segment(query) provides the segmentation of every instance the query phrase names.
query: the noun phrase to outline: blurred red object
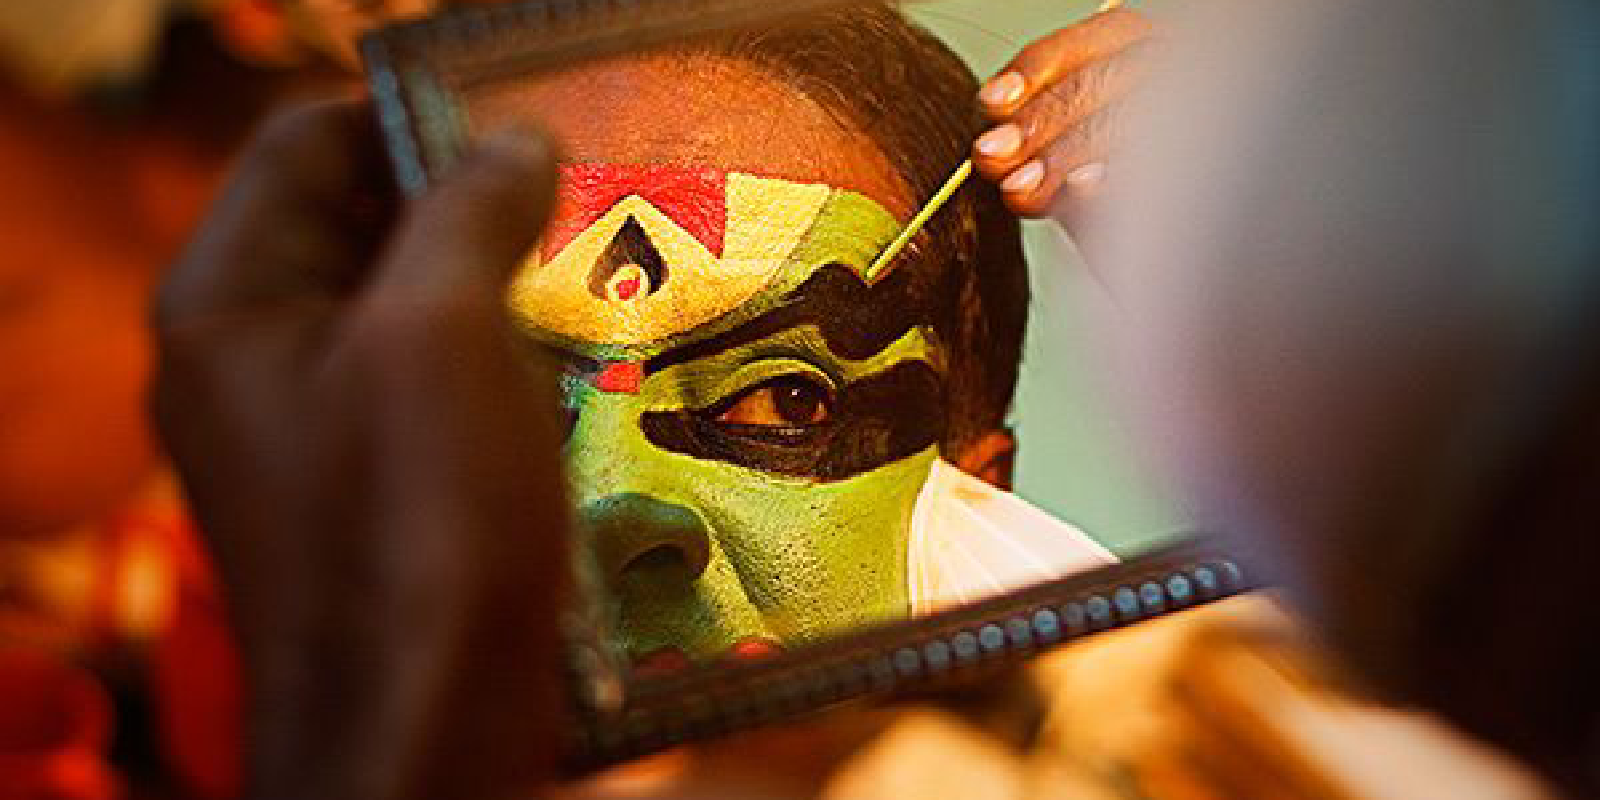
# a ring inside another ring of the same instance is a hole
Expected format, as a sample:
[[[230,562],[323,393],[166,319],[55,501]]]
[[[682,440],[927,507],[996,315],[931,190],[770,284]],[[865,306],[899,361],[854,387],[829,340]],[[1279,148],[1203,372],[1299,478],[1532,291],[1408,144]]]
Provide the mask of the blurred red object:
[[[208,561],[190,524],[179,519],[171,541],[176,570],[175,607],[171,625],[154,645],[151,657],[151,692],[156,701],[158,734],[170,767],[191,793],[208,800],[238,797],[240,787],[241,717],[238,661],[226,623],[225,610]]]
[[[0,647],[0,707],[7,711],[0,715],[0,800],[109,800],[123,796],[122,788],[104,758],[112,723],[111,703],[102,688],[86,671],[58,657],[37,650],[20,647]]]

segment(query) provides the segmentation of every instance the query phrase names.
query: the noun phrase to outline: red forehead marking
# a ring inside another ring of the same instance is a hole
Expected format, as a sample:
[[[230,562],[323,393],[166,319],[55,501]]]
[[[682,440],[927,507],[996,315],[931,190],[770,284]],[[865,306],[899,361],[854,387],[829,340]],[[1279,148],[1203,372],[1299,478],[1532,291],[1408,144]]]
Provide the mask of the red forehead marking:
[[[630,195],[638,195],[666,214],[716,256],[722,255],[727,213],[726,204],[726,173],[708,168],[689,168],[654,165],[572,164],[561,167],[561,186],[555,218],[547,231],[543,248],[545,259],[552,258],[620,201]]]
[[[606,393],[637,394],[643,381],[643,362],[611,362],[604,365],[593,377],[592,384],[598,391]]]

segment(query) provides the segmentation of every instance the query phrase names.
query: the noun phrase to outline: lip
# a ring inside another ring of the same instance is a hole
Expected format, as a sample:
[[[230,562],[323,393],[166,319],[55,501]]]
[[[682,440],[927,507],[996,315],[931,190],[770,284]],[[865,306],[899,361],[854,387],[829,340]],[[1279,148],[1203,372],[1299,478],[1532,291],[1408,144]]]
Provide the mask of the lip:
[[[636,657],[633,661],[633,671],[636,676],[645,678],[672,674],[688,668],[693,662],[684,650],[675,646],[662,646]],[[733,664],[746,663],[772,657],[782,653],[784,649],[778,642],[762,637],[747,637],[734,643],[719,657],[715,659],[714,663]]]
[[[647,678],[675,673],[687,668],[691,663],[686,653],[680,648],[673,646],[663,646],[635,658],[633,662],[633,671],[636,676]]]
[[[760,660],[774,656],[783,652],[783,647],[773,640],[760,637],[748,637],[733,644],[720,660],[736,663]]]

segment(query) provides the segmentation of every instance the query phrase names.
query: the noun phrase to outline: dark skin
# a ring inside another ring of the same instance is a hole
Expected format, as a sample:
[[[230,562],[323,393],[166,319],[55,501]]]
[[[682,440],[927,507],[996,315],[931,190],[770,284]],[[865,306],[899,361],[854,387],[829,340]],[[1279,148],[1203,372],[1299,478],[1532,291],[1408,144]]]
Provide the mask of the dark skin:
[[[1000,184],[1007,205],[1020,216],[1033,218],[1054,217],[1070,225],[1081,219],[1085,204],[1094,198],[1103,180],[1115,130],[1114,111],[1136,84],[1139,46],[1151,37],[1152,25],[1143,15],[1126,9],[1109,10],[1031,42],[981,90],[978,101],[995,125],[974,143],[973,162],[980,174]]]
[[[312,108],[278,121],[246,152],[239,172],[161,294],[156,322],[161,354],[154,400],[156,417],[218,566],[245,666],[249,707],[247,797],[321,798],[500,797],[545,778],[556,744],[558,642],[552,621],[563,584],[567,506],[559,478],[552,384],[513,349],[501,300],[505,281],[542,228],[554,182],[551,156],[538,138],[508,133],[494,137],[424,197],[396,211],[369,108],[339,104]]]

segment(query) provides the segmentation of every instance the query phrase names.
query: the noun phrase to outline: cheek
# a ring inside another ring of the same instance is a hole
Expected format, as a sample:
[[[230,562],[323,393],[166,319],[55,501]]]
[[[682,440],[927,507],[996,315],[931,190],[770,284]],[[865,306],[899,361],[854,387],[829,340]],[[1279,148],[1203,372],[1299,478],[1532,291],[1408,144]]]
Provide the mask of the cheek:
[[[710,521],[720,547],[743,580],[748,597],[784,636],[805,639],[907,614],[905,558],[912,512],[934,456],[930,450],[849,480],[823,483],[782,480],[748,470],[714,467],[701,477],[700,509]]]

